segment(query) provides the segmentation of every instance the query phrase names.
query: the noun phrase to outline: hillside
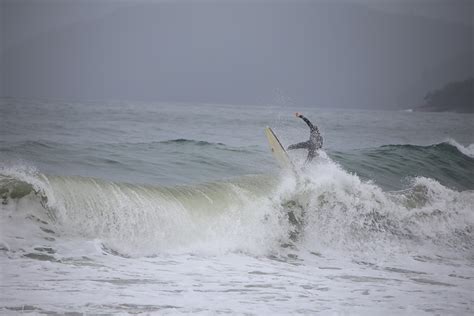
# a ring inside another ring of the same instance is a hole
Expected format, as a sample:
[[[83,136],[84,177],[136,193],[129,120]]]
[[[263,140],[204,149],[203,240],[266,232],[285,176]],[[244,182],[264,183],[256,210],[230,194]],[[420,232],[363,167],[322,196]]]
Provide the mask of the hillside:
[[[474,113],[474,78],[470,78],[463,81],[451,82],[447,84],[442,88],[428,93],[424,98],[425,104],[416,108],[417,111],[447,112],[470,113]]]

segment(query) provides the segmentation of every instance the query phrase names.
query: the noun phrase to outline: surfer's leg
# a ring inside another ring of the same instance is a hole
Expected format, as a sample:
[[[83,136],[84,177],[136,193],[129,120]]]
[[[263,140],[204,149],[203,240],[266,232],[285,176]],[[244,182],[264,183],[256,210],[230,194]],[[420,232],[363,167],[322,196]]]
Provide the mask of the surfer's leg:
[[[311,162],[316,155],[316,150],[311,150],[311,148],[308,152],[307,159],[306,157],[305,165]]]

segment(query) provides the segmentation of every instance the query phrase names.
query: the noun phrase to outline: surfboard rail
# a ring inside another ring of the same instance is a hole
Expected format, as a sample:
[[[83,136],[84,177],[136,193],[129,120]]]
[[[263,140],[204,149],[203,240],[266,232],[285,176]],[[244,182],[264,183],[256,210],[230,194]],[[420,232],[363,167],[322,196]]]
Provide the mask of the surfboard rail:
[[[280,167],[285,168],[290,168],[294,167],[286,151],[277,137],[271,128],[267,126],[265,129],[265,134],[269,143],[271,150],[273,155]]]

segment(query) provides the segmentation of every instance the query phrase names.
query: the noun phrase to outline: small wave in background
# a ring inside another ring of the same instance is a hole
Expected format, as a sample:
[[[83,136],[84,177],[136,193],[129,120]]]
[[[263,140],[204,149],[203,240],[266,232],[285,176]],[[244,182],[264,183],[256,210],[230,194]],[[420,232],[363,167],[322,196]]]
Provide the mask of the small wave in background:
[[[404,178],[423,176],[436,180],[447,186],[460,190],[474,190],[474,158],[472,150],[473,145],[465,147],[453,140],[428,146],[406,145],[384,145],[377,148],[355,150],[348,152],[336,152],[331,155],[348,170],[356,173],[365,179],[371,179],[376,181],[386,188],[396,189],[402,187]]]

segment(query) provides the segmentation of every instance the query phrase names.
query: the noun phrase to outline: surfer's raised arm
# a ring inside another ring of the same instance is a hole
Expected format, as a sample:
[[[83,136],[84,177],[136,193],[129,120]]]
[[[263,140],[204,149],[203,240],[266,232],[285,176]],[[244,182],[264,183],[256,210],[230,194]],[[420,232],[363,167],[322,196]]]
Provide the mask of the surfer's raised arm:
[[[310,145],[309,141],[304,141],[306,142],[302,142],[288,146],[287,149],[288,150],[301,149],[305,148],[309,148],[310,146]]]
[[[300,113],[296,111],[295,116],[301,118],[309,127],[311,131],[316,129],[317,130],[309,120]]]
[[[309,163],[317,154],[317,150],[321,148],[323,144],[323,139],[319,131],[318,127],[314,126],[309,120],[300,113],[296,111],[295,116],[302,119],[309,126],[310,130],[310,138],[308,141],[288,146],[288,150],[297,149],[303,148],[308,149],[308,155],[305,163]]]

